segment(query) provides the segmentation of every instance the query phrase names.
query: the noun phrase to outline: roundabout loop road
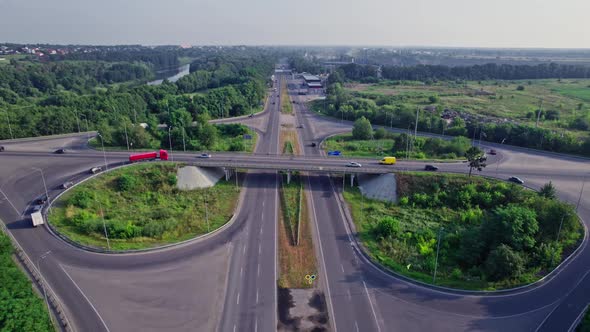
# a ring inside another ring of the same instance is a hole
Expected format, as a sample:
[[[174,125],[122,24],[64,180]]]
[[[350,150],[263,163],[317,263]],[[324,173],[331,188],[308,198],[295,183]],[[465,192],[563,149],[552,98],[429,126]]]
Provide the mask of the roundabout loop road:
[[[276,325],[275,300],[276,261],[275,250],[276,176],[274,172],[259,172],[248,174],[249,192],[234,224],[213,239],[159,252],[117,256],[89,253],[72,247],[50,235],[45,228],[32,229],[29,222],[22,214],[31,200],[43,192],[39,175],[29,170],[31,166],[43,168],[51,188],[102,163],[102,153],[82,149],[84,138],[82,134],[79,138],[42,139],[16,143],[0,156],[0,217],[17,240],[32,258],[51,250],[43,269],[44,275],[67,308],[79,331],[153,329],[185,331],[218,329],[222,331],[251,330],[272,331]],[[482,296],[446,293],[423,287],[386,275],[366,262],[350,244],[351,230],[347,227],[332,183],[326,175],[309,175],[308,180],[315,212],[319,243],[325,256],[323,276],[327,279],[330,306],[334,309],[331,320],[333,329],[342,331],[499,330],[533,331],[538,329],[546,331],[567,330],[588,302],[590,252],[585,241],[583,250],[555,277],[528,291],[496,296]],[[583,179],[590,171],[590,161],[505,146],[495,147],[503,155],[496,169],[487,169],[481,174],[505,178],[518,175],[535,189],[552,179],[563,200],[576,203]],[[318,150],[307,145],[344,127],[342,123],[331,125],[330,121],[310,113],[301,102],[296,106],[298,122],[305,125],[300,132],[306,156],[318,155]],[[276,108],[262,115],[270,118],[260,139],[262,155],[278,149],[278,117]],[[590,196],[583,194],[578,214],[588,223],[590,219]],[[56,156],[49,153],[55,146],[74,146],[71,154]],[[464,165],[438,164],[441,171],[462,172]],[[109,161],[125,161],[127,153],[108,152]],[[193,160],[194,154],[175,153],[175,160]],[[420,164],[399,162],[398,168],[419,169]],[[224,280],[220,290],[219,277]]]

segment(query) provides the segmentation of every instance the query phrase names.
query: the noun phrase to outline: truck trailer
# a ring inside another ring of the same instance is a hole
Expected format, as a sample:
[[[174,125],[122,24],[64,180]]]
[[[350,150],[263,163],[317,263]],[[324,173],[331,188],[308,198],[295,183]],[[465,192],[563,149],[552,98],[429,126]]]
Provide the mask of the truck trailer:
[[[130,163],[138,162],[143,161],[149,161],[158,159],[161,160],[168,160],[168,152],[162,149],[157,152],[150,152],[130,155],[129,160]]]

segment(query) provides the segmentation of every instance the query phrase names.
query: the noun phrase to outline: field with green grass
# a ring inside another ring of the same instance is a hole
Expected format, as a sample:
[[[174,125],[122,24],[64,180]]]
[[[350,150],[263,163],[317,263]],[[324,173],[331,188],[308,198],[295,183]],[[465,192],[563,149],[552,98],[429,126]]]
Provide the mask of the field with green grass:
[[[18,267],[13,258],[14,249],[8,237],[0,231],[0,282],[1,286],[0,295],[0,331],[56,331],[53,327],[43,298],[34,292],[32,286],[31,282],[24,273],[21,268]]]
[[[582,237],[582,229],[572,206],[515,185],[483,178],[460,175],[416,173],[396,173],[398,203],[390,203],[363,198],[357,188],[347,188],[343,194],[352,213],[361,241],[375,260],[398,273],[426,283],[433,283],[438,241],[440,235],[440,250],[435,284],[448,287],[476,290],[492,290],[509,288],[531,283],[541,278],[558,265],[566,255],[572,252]],[[558,231],[563,217],[563,225],[557,241]]]
[[[133,165],[102,174],[72,189],[61,197],[54,205],[49,216],[49,221],[60,232],[72,240],[85,245],[107,249],[106,229],[112,250],[141,249],[187,240],[216,229],[228,222],[234,212],[239,193],[232,181],[228,182],[221,180],[213,187],[188,191],[176,190],[176,170],[182,164],[152,162]],[[206,201],[208,216],[209,223],[206,222]]]
[[[405,134],[396,134],[383,131],[380,135],[373,135],[379,137],[372,140],[357,140],[352,137],[352,134],[345,134],[333,136],[324,141],[323,147],[326,151],[335,150],[341,151],[344,156],[367,158],[381,158],[385,156],[394,156],[399,159],[404,159],[408,157],[412,159],[441,160],[453,160],[462,159],[465,152],[471,145],[471,141],[464,137],[456,137],[449,141],[436,138],[417,137],[415,141],[411,141],[411,137]]]
[[[536,112],[542,99],[542,110],[541,125],[546,128],[559,129],[568,128],[568,124],[580,115],[590,116],[590,80],[578,79],[546,79],[540,80],[506,81],[470,81],[464,82],[444,81],[431,84],[427,84],[420,82],[393,82],[389,81],[373,84],[347,84],[346,90],[367,96],[389,96],[407,105],[421,106],[431,104],[442,109],[447,108],[485,116],[515,120],[521,123],[534,124],[536,120]],[[572,129],[567,129],[573,132],[582,133]],[[437,98],[431,101],[429,97]]]

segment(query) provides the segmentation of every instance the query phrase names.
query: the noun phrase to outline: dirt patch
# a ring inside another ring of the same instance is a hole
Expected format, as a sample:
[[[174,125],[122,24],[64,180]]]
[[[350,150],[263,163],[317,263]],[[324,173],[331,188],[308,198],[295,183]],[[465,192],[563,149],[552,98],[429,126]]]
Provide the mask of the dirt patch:
[[[328,331],[328,316],[324,293],[317,290],[291,289],[279,289],[278,306],[278,310],[279,322],[278,331],[300,331],[319,332]]]

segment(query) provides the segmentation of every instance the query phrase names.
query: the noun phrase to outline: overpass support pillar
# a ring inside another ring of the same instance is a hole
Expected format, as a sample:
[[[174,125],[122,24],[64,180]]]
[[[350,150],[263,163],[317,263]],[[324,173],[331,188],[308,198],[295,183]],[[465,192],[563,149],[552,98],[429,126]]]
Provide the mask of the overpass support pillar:
[[[231,170],[229,169],[224,169],[225,180],[228,181],[231,176]]]
[[[353,187],[355,175],[356,174],[352,173],[350,175],[350,186]]]
[[[287,171],[287,184],[290,184],[291,178],[291,171]]]

